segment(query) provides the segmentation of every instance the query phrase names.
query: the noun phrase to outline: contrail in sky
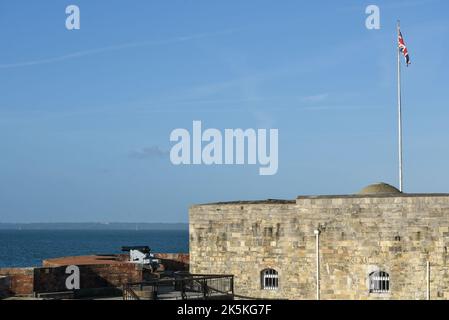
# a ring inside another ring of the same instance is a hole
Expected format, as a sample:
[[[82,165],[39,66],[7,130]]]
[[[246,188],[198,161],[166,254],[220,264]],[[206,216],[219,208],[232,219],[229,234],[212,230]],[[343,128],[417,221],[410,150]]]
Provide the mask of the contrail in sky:
[[[149,46],[167,45],[168,44],[184,42],[198,39],[205,38],[222,35],[230,34],[236,31],[236,29],[232,29],[224,31],[212,33],[204,33],[192,35],[183,36],[170,39],[166,40],[154,41],[143,41],[139,42],[127,43],[99,48],[81,51],[76,52],[56,57],[53,57],[45,59],[35,60],[15,63],[5,64],[0,64],[0,69],[23,67],[30,66],[53,63],[86,56],[93,55],[105,52],[111,51],[115,51],[130,48]]]

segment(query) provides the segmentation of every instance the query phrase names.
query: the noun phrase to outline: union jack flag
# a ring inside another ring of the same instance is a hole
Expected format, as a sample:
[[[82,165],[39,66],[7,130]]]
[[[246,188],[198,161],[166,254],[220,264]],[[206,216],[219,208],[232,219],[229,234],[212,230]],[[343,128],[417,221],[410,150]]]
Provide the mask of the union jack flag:
[[[400,52],[404,55],[407,67],[411,62],[410,61],[410,57],[408,51],[408,50],[405,44],[401,31],[399,29],[398,44]]]

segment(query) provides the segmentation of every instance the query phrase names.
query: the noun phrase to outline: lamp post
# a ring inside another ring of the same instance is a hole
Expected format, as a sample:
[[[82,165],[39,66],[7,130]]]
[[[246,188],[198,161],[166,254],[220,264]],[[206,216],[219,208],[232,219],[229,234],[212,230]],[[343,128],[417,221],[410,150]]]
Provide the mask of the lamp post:
[[[427,300],[430,300],[430,261],[427,261],[426,266],[426,278],[427,285],[426,296]]]
[[[315,229],[314,232],[316,240],[316,299],[319,300],[320,300],[320,266],[319,247],[319,241],[320,231],[319,229]]]

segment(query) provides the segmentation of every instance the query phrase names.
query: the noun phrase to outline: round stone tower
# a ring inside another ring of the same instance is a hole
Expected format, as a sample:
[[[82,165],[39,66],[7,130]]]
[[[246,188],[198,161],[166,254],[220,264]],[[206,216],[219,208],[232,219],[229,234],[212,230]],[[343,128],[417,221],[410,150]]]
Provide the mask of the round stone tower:
[[[377,183],[368,186],[362,189],[358,194],[361,195],[370,195],[389,194],[401,194],[401,191],[400,191],[395,187],[391,185],[384,183]]]

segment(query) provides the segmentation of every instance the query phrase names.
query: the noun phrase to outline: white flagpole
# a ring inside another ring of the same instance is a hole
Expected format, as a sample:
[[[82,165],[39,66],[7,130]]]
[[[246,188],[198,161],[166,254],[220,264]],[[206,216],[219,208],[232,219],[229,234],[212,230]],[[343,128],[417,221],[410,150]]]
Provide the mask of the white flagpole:
[[[398,67],[397,65],[398,79],[398,130],[398,134],[399,142],[398,140],[399,154],[399,190],[403,193],[403,162],[402,139],[402,115],[401,82],[401,78],[400,49],[398,44],[398,55],[397,59]],[[400,22],[398,19],[397,29],[398,37],[400,33]]]

